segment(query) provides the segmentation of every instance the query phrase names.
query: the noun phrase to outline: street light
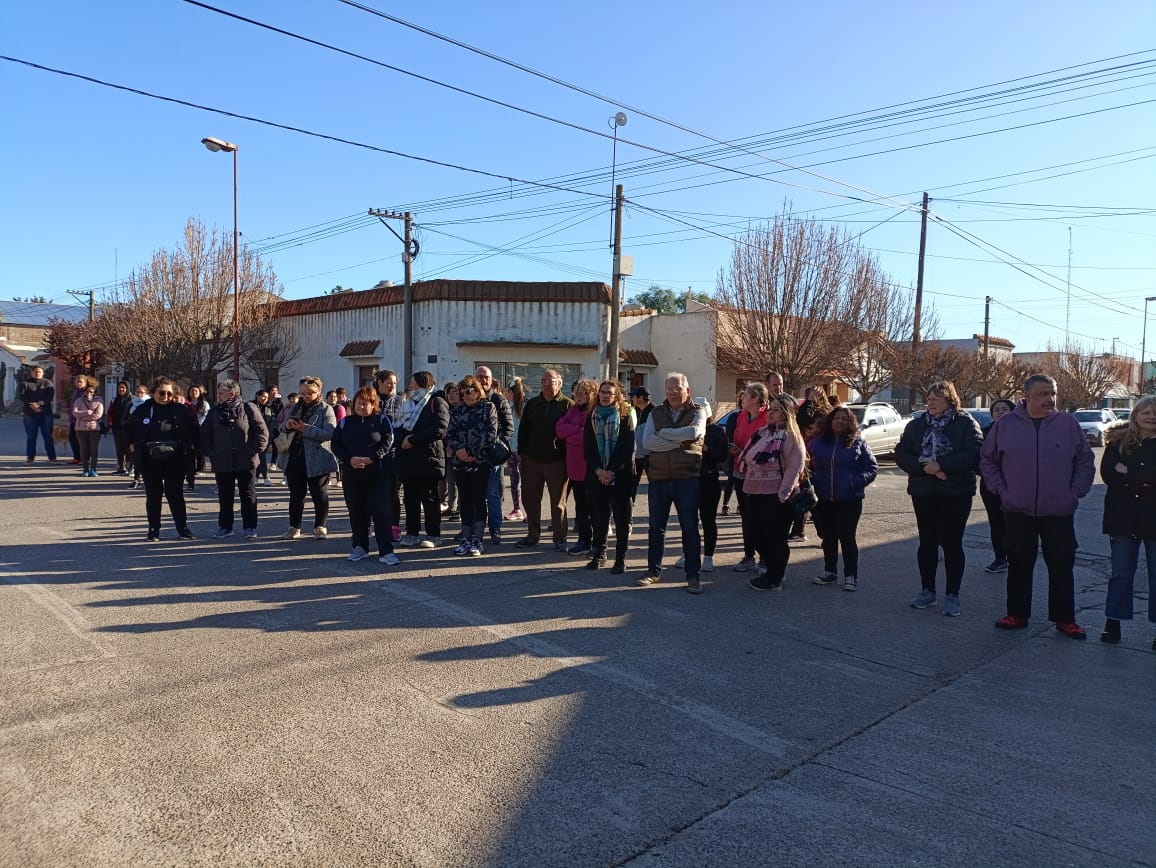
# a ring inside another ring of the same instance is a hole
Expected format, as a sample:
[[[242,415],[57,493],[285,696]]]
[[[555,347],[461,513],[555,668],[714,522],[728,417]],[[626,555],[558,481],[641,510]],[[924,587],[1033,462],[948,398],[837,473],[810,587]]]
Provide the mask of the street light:
[[[239,243],[237,197],[237,145],[214,137],[206,137],[201,140],[203,145],[211,152],[231,152],[233,156],[234,189],[233,194],[234,215],[233,274],[234,304],[233,331],[233,379],[240,383],[240,331],[238,265]]]
[[[1144,320],[1142,334],[1140,369],[1140,390],[1141,394],[1145,393],[1147,369],[1146,352],[1146,336],[1148,316],[1148,303],[1156,301],[1156,296],[1145,298],[1144,313]]]

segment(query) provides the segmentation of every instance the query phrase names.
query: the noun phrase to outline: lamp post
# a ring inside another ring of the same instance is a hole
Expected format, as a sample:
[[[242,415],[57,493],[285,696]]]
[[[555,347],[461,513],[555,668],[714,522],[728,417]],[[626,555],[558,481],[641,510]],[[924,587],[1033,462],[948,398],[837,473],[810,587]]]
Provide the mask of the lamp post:
[[[612,153],[612,196],[611,209],[612,221],[611,246],[614,251],[612,273],[610,324],[610,336],[607,354],[606,376],[614,381],[618,379],[618,351],[620,325],[619,320],[621,301],[620,295],[621,279],[621,220],[623,197],[621,185],[616,185],[616,152],[618,128],[626,125],[628,118],[624,112],[619,111],[607,121],[614,133]]]
[[[1145,298],[1144,313],[1144,321],[1142,333],[1142,337],[1140,367],[1140,393],[1144,395],[1145,391],[1147,370],[1146,347],[1146,336],[1148,316],[1148,303],[1156,301],[1156,296]]]
[[[233,328],[233,379],[240,383],[240,328],[239,305],[239,250],[237,178],[237,145],[214,137],[206,137],[201,140],[203,145],[212,152],[231,152],[233,156],[233,178],[234,182],[233,199],[234,220],[233,257],[233,283],[234,305]]]

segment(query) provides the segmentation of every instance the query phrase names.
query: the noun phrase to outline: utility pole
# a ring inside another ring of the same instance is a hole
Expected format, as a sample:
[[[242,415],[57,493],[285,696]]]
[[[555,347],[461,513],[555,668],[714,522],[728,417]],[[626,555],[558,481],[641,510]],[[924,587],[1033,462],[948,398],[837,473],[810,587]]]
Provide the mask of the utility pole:
[[[368,214],[377,217],[404,245],[402,260],[404,265],[403,343],[404,361],[402,377],[407,378],[414,372],[413,313],[412,261],[417,257],[420,248],[412,236],[412,217],[410,212],[399,213],[376,209],[369,209]],[[404,221],[404,237],[398,235],[389,224],[385,222],[385,218]]]
[[[912,349],[912,359],[917,356],[921,339],[921,319],[926,241],[927,220],[929,199],[927,192],[923,192],[921,207],[921,227],[919,249],[917,265],[917,282],[913,316]],[[912,383],[909,387],[909,411],[914,408],[916,397],[915,387]]]
[[[1069,238],[1069,242],[1067,272],[1067,291],[1066,308],[1065,331],[1065,350],[1070,346],[1070,323],[1071,301],[1071,271],[1072,249],[1072,237],[1071,226],[1068,227]]]
[[[624,201],[623,185],[617,185],[615,193],[615,208],[612,287],[611,292],[610,333],[607,363],[608,380],[618,381],[619,347],[619,314],[621,303],[621,279],[623,274],[621,249],[622,233],[622,216]]]
[[[990,308],[992,297],[986,295],[985,300],[984,334],[983,339],[983,355],[986,360],[989,353],[990,312]]]
[[[87,295],[89,304],[89,315],[88,320],[91,326],[95,319],[95,313],[94,290],[67,290],[68,294],[81,297]],[[94,354],[91,345],[88,352],[87,366],[92,374],[95,374]],[[91,342],[92,330],[90,329],[89,336]]]

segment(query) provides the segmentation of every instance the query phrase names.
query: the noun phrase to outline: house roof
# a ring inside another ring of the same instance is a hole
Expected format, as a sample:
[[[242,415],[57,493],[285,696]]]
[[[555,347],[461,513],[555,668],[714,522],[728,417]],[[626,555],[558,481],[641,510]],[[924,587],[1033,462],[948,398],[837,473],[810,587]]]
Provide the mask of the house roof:
[[[370,340],[349,341],[343,348],[338,355],[344,358],[375,356],[377,349],[381,342],[380,340],[372,339]]]
[[[989,346],[995,346],[1004,347],[1010,349],[1014,349],[1014,344],[1008,339],[989,335],[987,339]],[[974,334],[972,339],[979,341],[982,346],[983,335],[978,334]]]
[[[20,325],[42,327],[47,327],[50,319],[59,319],[71,322],[78,322],[88,319],[89,311],[87,304],[78,304],[72,305],[5,300],[0,300],[0,322],[11,325]]]
[[[456,342],[456,346],[462,347],[471,346],[521,348],[557,348],[580,349],[597,349],[599,344],[592,342],[570,341],[516,341],[500,339],[492,340],[462,340]]]
[[[597,282],[541,282],[430,280],[413,283],[414,302],[439,301],[596,303],[610,305],[612,292],[607,285]],[[354,292],[346,292],[312,298],[278,302],[274,312],[279,316],[288,316],[399,305],[404,303],[404,287],[395,285]]]
[[[657,358],[653,352],[649,350],[619,348],[619,363],[633,366],[656,367],[659,365]]]

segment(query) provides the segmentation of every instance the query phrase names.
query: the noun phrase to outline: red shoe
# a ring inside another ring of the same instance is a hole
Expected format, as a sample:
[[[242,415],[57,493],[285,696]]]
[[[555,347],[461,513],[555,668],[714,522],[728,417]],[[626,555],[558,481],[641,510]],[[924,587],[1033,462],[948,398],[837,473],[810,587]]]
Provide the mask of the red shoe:
[[[1011,630],[1022,629],[1028,627],[1028,619],[1010,615],[1009,614],[995,622],[995,627],[1000,629]]]
[[[1070,638],[1083,642],[1086,638],[1086,632],[1075,621],[1070,622],[1060,622],[1056,624],[1057,631]]]

